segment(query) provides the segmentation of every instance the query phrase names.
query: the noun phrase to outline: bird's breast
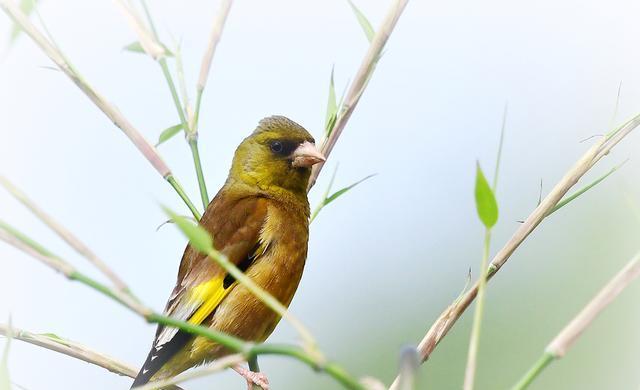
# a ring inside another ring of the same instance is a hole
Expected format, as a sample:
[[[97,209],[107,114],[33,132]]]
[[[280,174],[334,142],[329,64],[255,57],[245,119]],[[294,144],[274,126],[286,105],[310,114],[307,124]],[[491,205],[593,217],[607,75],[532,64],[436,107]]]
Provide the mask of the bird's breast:
[[[308,233],[308,224],[305,216],[300,216],[279,207],[270,207],[260,233],[260,244],[255,261],[245,272],[251,279],[277,299],[284,305],[288,307],[298,287],[303,271],[307,255]],[[236,285],[219,307],[213,319],[213,326],[218,329],[244,339],[255,341],[264,341],[273,330],[280,318],[242,285]]]

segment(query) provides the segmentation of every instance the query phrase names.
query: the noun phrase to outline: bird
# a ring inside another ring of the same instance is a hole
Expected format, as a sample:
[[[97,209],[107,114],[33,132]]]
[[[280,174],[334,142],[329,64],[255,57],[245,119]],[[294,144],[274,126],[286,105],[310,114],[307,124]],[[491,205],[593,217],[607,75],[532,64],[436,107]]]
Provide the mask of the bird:
[[[207,207],[198,224],[212,236],[214,246],[250,278],[287,307],[292,300],[302,276],[308,249],[310,207],[307,197],[307,187],[313,166],[326,160],[316,147],[314,139],[308,131],[295,122],[283,116],[271,116],[261,120],[256,128],[236,149],[226,181]],[[281,318],[216,263],[188,243],[179,266],[177,281],[165,307],[165,314],[174,318],[211,328],[251,342],[263,342],[272,333]],[[210,362],[233,352],[212,340],[173,328],[159,325],[150,351],[132,385],[132,389],[152,381],[170,378],[190,368]],[[257,379],[247,369],[238,371],[250,382]]]

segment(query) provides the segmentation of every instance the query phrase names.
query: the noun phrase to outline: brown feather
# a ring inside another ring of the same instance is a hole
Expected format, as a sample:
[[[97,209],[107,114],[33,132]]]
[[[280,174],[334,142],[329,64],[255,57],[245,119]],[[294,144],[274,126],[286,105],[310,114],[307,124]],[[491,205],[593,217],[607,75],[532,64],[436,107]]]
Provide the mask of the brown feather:
[[[291,143],[313,142],[313,138],[302,127],[283,117],[272,117],[261,121],[258,129],[238,146],[227,181],[209,205],[199,224],[212,235],[215,248],[225,254],[231,262],[242,267],[246,275],[286,306],[290,304],[301,278],[307,254],[309,210],[306,191],[310,168],[294,168],[287,156],[275,155],[268,148],[275,138]],[[211,340],[192,336],[176,330],[158,327],[154,346],[134,385],[173,376],[191,367],[216,359],[231,352]],[[225,295],[202,324],[249,341],[262,342],[272,333],[280,318],[242,285],[224,283]],[[226,270],[188,244],[179,267],[177,282],[165,310],[168,315],[187,320],[198,308],[190,295],[196,287],[210,281],[227,277]]]

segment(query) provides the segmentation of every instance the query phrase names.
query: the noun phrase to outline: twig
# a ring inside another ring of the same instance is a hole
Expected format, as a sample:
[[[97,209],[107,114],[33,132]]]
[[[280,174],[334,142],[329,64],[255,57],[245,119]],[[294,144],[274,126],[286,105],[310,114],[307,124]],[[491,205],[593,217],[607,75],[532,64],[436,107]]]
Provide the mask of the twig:
[[[485,233],[482,258],[478,288],[478,294],[477,305],[474,314],[474,318],[469,345],[467,364],[464,377],[463,389],[467,390],[472,390],[474,385],[480,339],[482,321],[484,313],[484,306],[486,293],[487,275],[487,265],[491,241],[491,226],[488,226],[483,219],[485,226]],[[508,108],[507,102],[505,103],[502,120],[502,123],[498,148],[491,191],[495,200],[502,155]],[[476,191],[476,197],[478,196]]]
[[[115,2],[121,10],[130,25],[134,30],[138,36],[139,42],[145,53],[155,60],[159,60],[167,55],[163,46],[158,40],[157,36],[148,30],[133,7],[131,7],[122,0],[115,0]]]
[[[206,366],[196,370],[188,371],[168,379],[151,382],[141,386],[133,388],[136,390],[152,390],[163,389],[169,386],[184,382],[189,380],[207,376],[243,362],[247,359],[241,354],[233,354],[219,359]]]
[[[363,390],[363,386],[340,366],[334,363],[328,362],[314,354],[296,346],[276,344],[254,344],[222,332],[206,327],[179,320],[154,312],[125,294],[109,287],[76,270],[73,266],[44,248],[39,244],[0,220],[0,240],[4,241],[41,261],[54,270],[63,274],[70,280],[77,281],[97,291],[121,304],[141,316],[148,322],[176,328],[189,333],[207,338],[243,355],[246,360],[258,355],[266,354],[285,355],[300,361],[312,368],[326,373],[349,389]]]
[[[317,361],[324,361],[323,355],[318,351],[315,339],[311,333],[307,328],[297,317],[290,313],[284,305],[272,295],[261,287],[232,263],[228,259],[224,254],[212,248],[211,247],[207,255],[229,273],[236,280],[267,306],[293,326],[302,338],[306,351],[314,356]]]
[[[321,147],[321,151],[325,157],[329,156],[332,150],[360,99],[374,70],[381,53],[399,18],[408,2],[408,0],[394,0],[382,24],[376,33],[362,62],[354,80],[349,89],[345,98],[344,103],[331,133],[324,141]],[[307,189],[309,191],[315,183],[319,174],[325,163],[320,163],[313,167],[312,172]]]
[[[554,360],[562,358],[586,329],[607,306],[632,282],[640,275],[640,253],[637,253],[626,265],[622,270],[617,273],[581,311],[551,342],[546,348],[544,354],[513,388],[513,390],[524,390],[544,369],[550,363]]]
[[[138,372],[134,367],[109,356],[96,352],[81,344],[65,339],[60,338],[56,336],[43,334],[37,334],[24,330],[13,327],[11,329],[13,338],[47,349],[64,354],[69,356],[103,368],[122,376],[135,377]],[[6,336],[9,330],[8,326],[4,324],[0,324],[0,334]]]
[[[201,200],[205,209],[209,203],[209,199],[200,159],[197,141],[197,134],[190,127],[186,111],[183,107],[165,57],[164,55],[157,57],[148,52],[151,57],[157,61],[160,66],[168,87],[183,129],[187,137],[187,141],[191,150],[199,186]],[[154,41],[159,43],[159,36],[152,19],[151,14],[145,0],[140,0],[151,28],[147,29],[141,21],[135,17],[135,14],[132,9],[125,7],[125,11],[130,13],[129,18],[138,22],[133,26],[141,39],[145,36],[151,36]]]
[[[54,270],[63,274],[67,279],[84,283],[116,300],[138,314],[146,318],[153,312],[144,306],[127,294],[119,290],[112,289],[104,285],[85,276],[64,260],[54,255],[50,252],[37,249],[31,245],[28,238],[4,223],[0,221],[0,239],[39,260]]]
[[[221,37],[223,30],[225,24],[233,2],[233,0],[223,0],[220,6],[220,8],[214,19],[208,45],[202,60],[199,76],[196,88],[197,92],[194,119],[191,130],[197,133],[198,129],[200,108],[202,96],[207,82],[214,54]]]
[[[493,180],[492,187],[494,193],[496,192],[497,188],[499,174],[501,162],[502,153],[504,142],[508,110],[508,102],[506,102],[504,107],[502,121],[498,151],[496,159],[496,163],[495,167]]]
[[[257,356],[256,356],[251,359],[248,360],[248,362],[249,370],[253,372],[259,372],[260,368]],[[260,390],[263,388],[257,384],[253,383],[251,387],[251,390]]]
[[[193,157],[204,206],[206,208],[209,202],[209,198],[207,193],[199,155],[198,144],[199,117],[203,92],[207,81],[214,54],[221,37],[224,26],[232,4],[232,0],[223,0],[219,10],[214,20],[207,49],[203,57],[197,86],[195,111],[191,122],[187,130],[187,138]]]
[[[481,274],[478,283],[478,302],[474,314],[474,318],[469,345],[468,356],[464,379],[463,390],[472,390],[474,386],[475,376],[477,364],[477,357],[478,353],[482,320],[484,312],[484,306],[486,290],[487,276],[487,267],[491,238],[491,229],[486,227],[483,248],[483,255],[481,265]]]
[[[86,258],[100,270],[114,285],[118,289],[130,295],[130,291],[126,284],[89,248],[72,233],[53,219],[53,218],[40,208],[19,189],[7,179],[0,175],[0,184],[59,236],[80,254]]]
[[[84,92],[87,96],[131,141],[162,177],[169,182],[187,205],[198,220],[200,215],[168,167],[154,148],[141,134],[122,114],[119,110],[96,91],[68,62],[60,50],[38,31],[28,18],[12,0],[0,0],[0,7],[16,24],[22,28],[25,32],[58,67],[64,73]]]
[[[529,216],[518,228],[512,237],[494,257],[489,267],[488,274],[489,280],[501,268],[520,245],[577,182],[604,156],[610,152],[612,148],[640,124],[640,114],[631,119],[592,146],[573,166],[556,185],[553,189]],[[426,361],[436,347],[466,310],[476,297],[478,290],[478,282],[463,297],[450,305],[438,318],[430,328],[420,343],[418,347],[422,362]],[[396,390],[398,385],[397,377],[389,389]]]

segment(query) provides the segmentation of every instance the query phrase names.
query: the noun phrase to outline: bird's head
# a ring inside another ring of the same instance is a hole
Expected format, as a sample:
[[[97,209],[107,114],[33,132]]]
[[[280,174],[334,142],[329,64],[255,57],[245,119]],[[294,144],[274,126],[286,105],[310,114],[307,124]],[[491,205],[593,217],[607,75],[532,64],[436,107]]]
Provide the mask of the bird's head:
[[[253,186],[258,186],[262,191],[271,192],[287,191],[297,195],[305,195],[312,166],[318,163],[325,161],[325,157],[317,150],[313,137],[300,125],[283,116],[272,116],[261,120],[256,130],[241,143],[235,153],[229,178]]]

